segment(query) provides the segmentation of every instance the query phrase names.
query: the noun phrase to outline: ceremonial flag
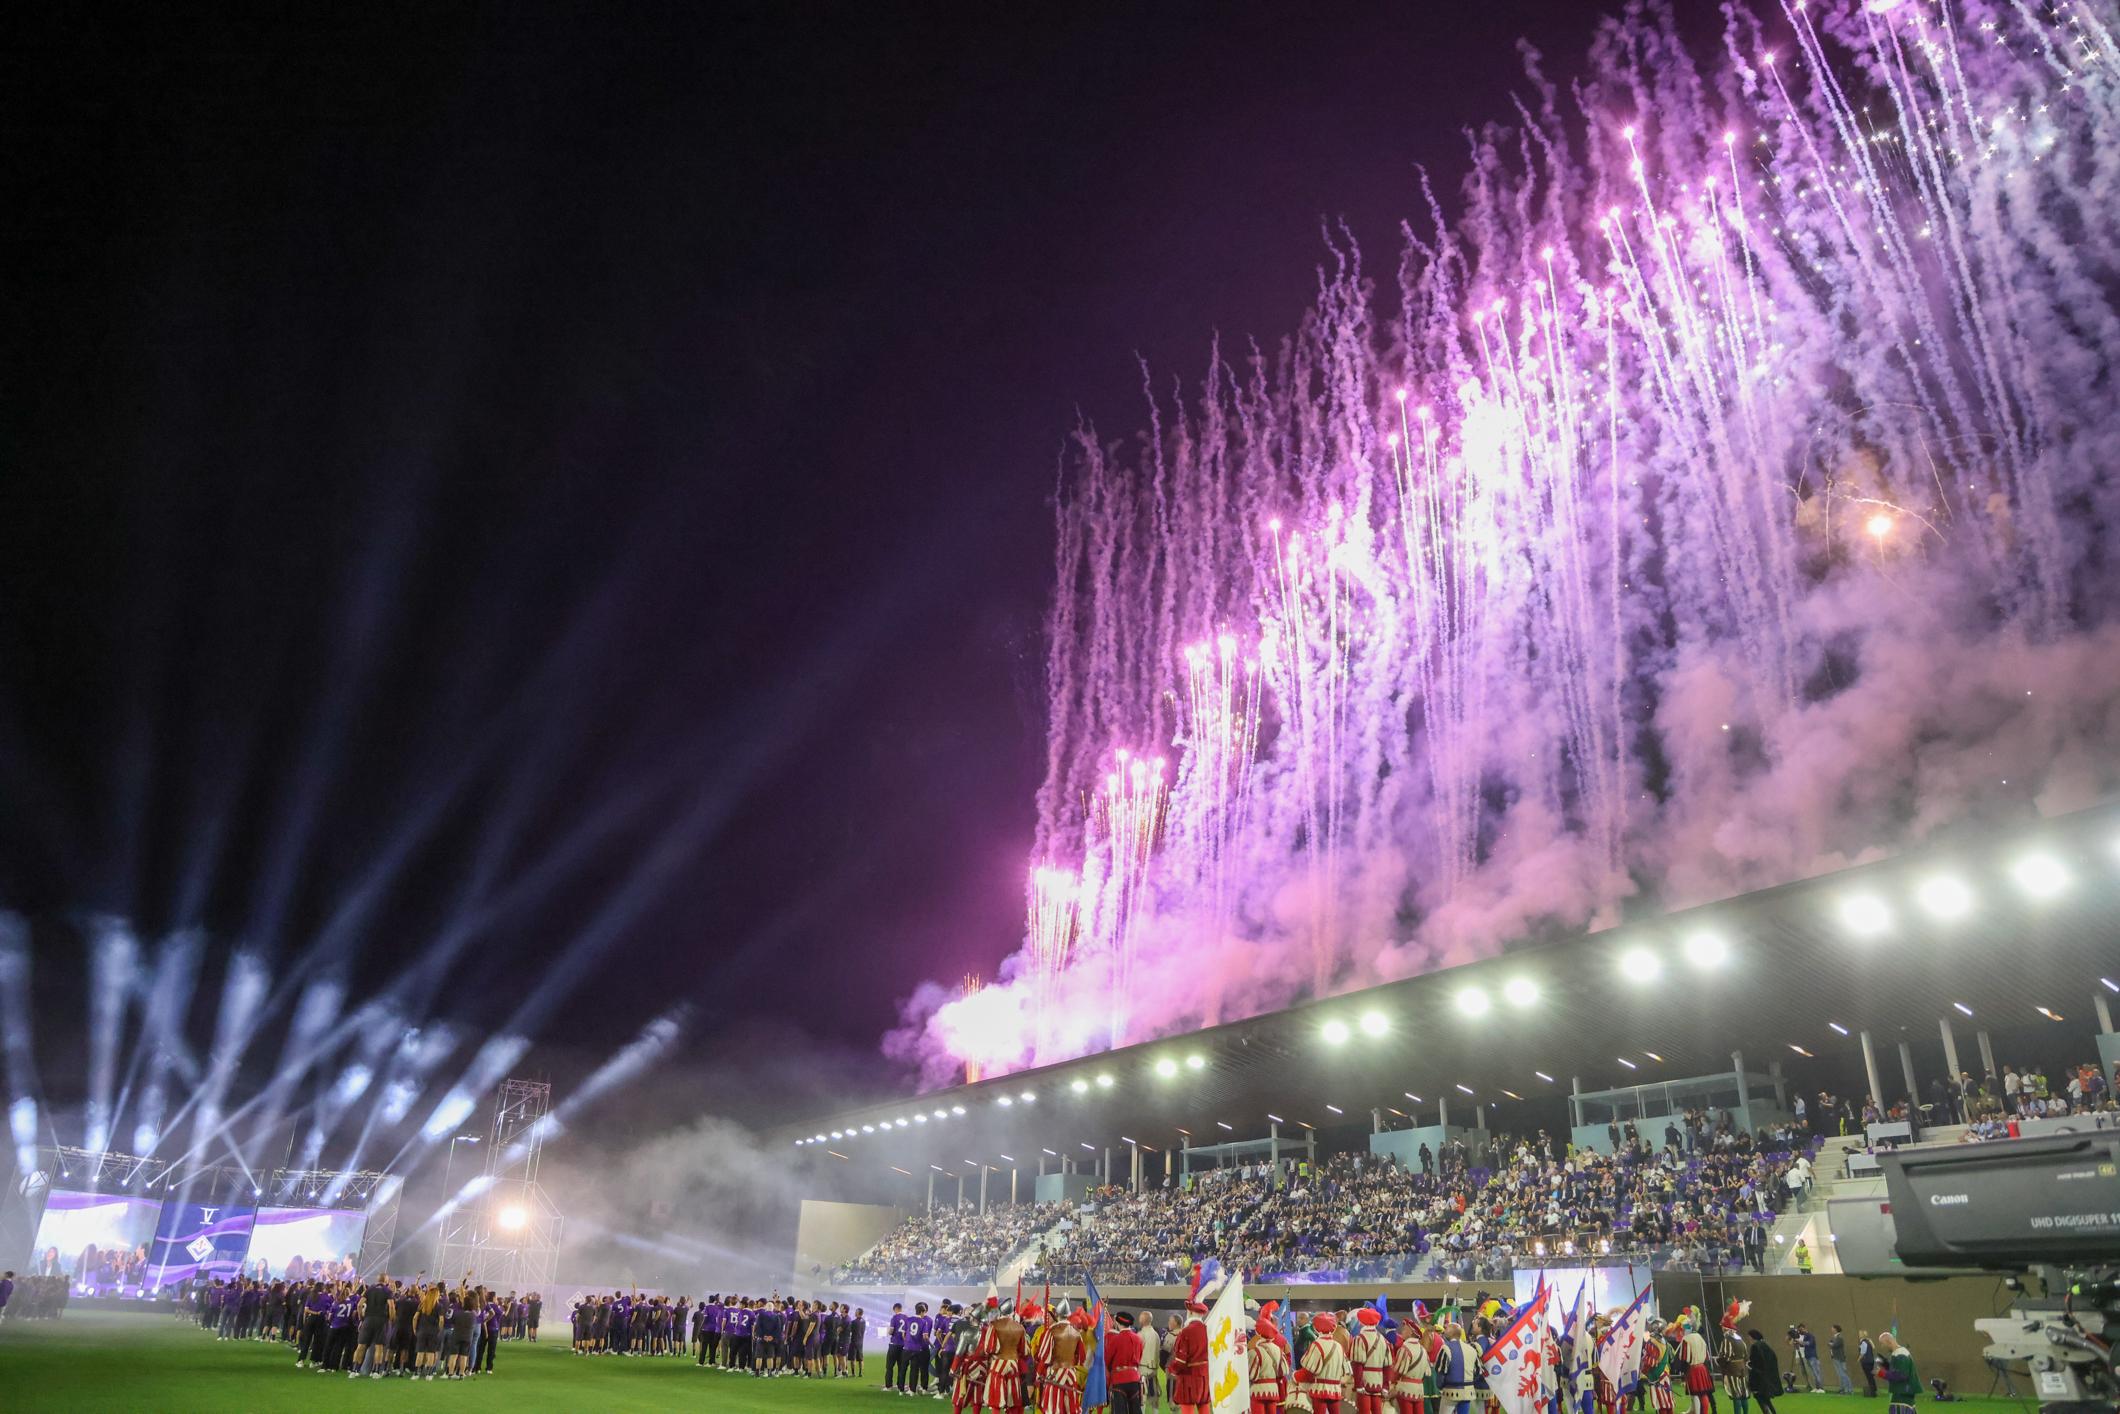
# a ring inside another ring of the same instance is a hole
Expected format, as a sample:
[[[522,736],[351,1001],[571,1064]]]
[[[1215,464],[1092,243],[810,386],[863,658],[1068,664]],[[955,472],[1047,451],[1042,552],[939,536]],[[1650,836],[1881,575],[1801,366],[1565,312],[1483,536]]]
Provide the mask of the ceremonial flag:
[[[1489,1392],[1501,1405],[1506,1414],[1542,1414],[1548,1400],[1549,1339],[1547,1313],[1551,1291],[1542,1287],[1535,1298],[1525,1304],[1482,1358]]]
[[[1209,1386],[1214,1414],[1248,1414],[1250,1403],[1247,1359],[1241,1342],[1245,1328],[1243,1283],[1240,1275],[1230,1277],[1210,1311],[1206,1323],[1209,1339]]]
[[[1091,1349],[1084,1381],[1083,1404],[1084,1409],[1095,1409],[1109,1404],[1108,1379],[1105,1351],[1105,1320],[1101,1295],[1092,1276],[1085,1272],[1087,1298],[1090,1307]]]
[[[1645,1306],[1654,1288],[1645,1288],[1598,1342],[1597,1357],[1598,1369],[1606,1376],[1617,1396],[1623,1397],[1632,1393],[1638,1384],[1645,1333]]]
[[[1571,1379],[1586,1365],[1585,1354],[1581,1347],[1580,1339],[1582,1330],[1581,1317],[1582,1308],[1590,1283],[1587,1271],[1563,1324],[1561,1340],[1567,1346],[1570,1369],[1566,1372]]]

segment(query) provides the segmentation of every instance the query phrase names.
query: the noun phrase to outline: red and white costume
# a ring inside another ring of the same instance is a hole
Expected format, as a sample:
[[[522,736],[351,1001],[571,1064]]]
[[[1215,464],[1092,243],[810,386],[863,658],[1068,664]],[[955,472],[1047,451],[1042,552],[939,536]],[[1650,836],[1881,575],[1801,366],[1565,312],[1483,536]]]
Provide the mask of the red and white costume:
[[[1212,1407],[1213,1399],[1209,1382],[1209,1342],[1204,1318],[1208,1311],[1205,1303],[1195,1299],[1187,1303],[1188,1318],[1173,1342],[1169,1367],[1170,1398],[1181,1414],[1203,1414]]]
[[[1392,1362],[1392,1352],[1388,1342],[1378,1329],[1379,1313],[1373,1308],[1365,1307],[1357,1311],[1356,1316],[1360,1328],[1351,1340],[1352,1387],[1357,1414],[1383,1414]]]
[[[1425,1414],[1425,1387],[1433,1368],[1419,1332],[1416,1328],[1407,1332],[1395,1352],[1392,1366],[1390,1391],[1394,1401],[1397,1414]]]
[[[1312,1327],[1317,1336],[1304,1355],[1300,1368],[1310,1376],[1308,1382],[1311,1405],[1316,1414],[1340,1414],[1342,1397],[1352,1373],[1347,1353],[1335,1335],[1335,1320],[1328,1313],[1313,1318]]]
[[[1272,1315],[1276,1303],[1269,1303],[1255,1323],[1254,1334],[1247,1347],[1247,1361],[1252,1414],[1276,1414],[1282,1410],[1287,1394],[1288,1358],[1280,1343],[1280,1336]]]

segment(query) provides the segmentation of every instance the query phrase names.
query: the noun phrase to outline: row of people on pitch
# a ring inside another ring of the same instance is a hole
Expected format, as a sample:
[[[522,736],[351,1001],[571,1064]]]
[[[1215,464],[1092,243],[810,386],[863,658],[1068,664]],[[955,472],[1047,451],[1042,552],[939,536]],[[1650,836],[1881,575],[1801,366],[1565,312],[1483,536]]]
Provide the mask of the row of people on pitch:
[[[13,1270],[0,1274],[0,1320],[55,1319],[62,1315],[70,1297],[70,1283],[65,1276],[29,1274],[18,1278]]]
[[[310,1280],[218,1279],[197,1283],[186,1290],[178,1305],[179,1314],[193,1316],[200,1324],[216,1331],[220,1339],[292,1340],[304,1324],[309,1304],[318,1290],[360,1286],[350,1279],[319,1278]],[[537,1339],[543,1301],[537,1292],[524,1296],[513,1293],[488,1298],[498,1309],[498,1339]],[[391,1284],[399,1290],[406,1289],[403,1283]],[[415,1289],[424,1284],[416,1280],[411,1286]]]
[[[284,1341],[294,1347],[296,1369],[347,1373],[349,1377],[456,1378],[495,1371],[495,1352],[510,1324],[511,1305],[485,1287],[399,1281],[380,1277],[368,1283],[322,1280],[287,1283],[278,1300],[259,1308],[265,1323],[258,1338]],[[222,1311],[242,1309],[240,1283],[226,1281],[194,1290],[190,1307],[202,1327],[220,1332]],[[526,1312],[525,1335],[535,1338]]]
[[[862,1373],[867,1324],[865,1312],[844,1303],[716,1294],[703,1301],[694,1316],[694,1341],[700,1366],[742,1372],[758,1377],[852,1378]]]
[[[573,1352],[580,1355],[682,1356],[688,1353],[689,1320],[693,1307],[688,1295],[673,1301],[659,1295],[650,1296],[614,1291],[609,1296],[585,1294],[578,1297],[570,1311]]]

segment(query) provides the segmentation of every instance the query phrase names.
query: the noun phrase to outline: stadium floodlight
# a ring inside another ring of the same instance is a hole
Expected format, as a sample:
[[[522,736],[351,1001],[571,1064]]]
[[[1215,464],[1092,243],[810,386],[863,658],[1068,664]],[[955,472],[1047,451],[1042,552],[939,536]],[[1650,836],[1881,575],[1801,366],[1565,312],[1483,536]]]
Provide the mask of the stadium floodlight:
[[[834,1140],[838,1140],[844,1137],[843,1131],[833,1130],[829,1136]]]
[[[1327,1044],[1335,1046],[1344,1045],[1350,1038],[1352,1032],[1345,1021],[1335,1018],[1325,1022],[1321,1029],[1321,1037]]]
[[[1534,1075],[1541,1080],[1549,1084],[1556,1083],[1553,1076],[1541,1070],[1534,1070]]]
[[[1843,1037],[1847,1037],[1851,1034],[1849,1029],[1836,1021],[1828,1021],[1829,1028]]]
[[[1476,986],[1466,986],[1456,993],[1456,1006],[1460,1013],[1469,1018],[1476,1018],[1485,1015],[1490,1008],[1491,1002],[1485,990]]]
[[[1176,1078],[1179,1069],[1178,1064],[1174,1059],[1166,1056],[1159,1059],[1154,1063],[1154,1073],[1159,1077],[1165,1079]]]
[[[1188,1055],[1185,1063],[1188,1069],[1195,1071],[1203,1071],[1206,1065],[1206,1058],[1198,1052]]]
[[[1873,894],[1864,893],[1849,896],[1841,901],[1838,910],[1839,920],[1847,931],[1859,937],[1875,937],[1889,931],[1892,925],[1892,912],[1881,898]]]
[[[1620,957],[1620,970],[1629,980],[1639,983],[1647,983],[1655,980],[1661,975],[1662,965],[1654,953],[1643,947],[1628,948]]]
[[[1227,1132],[1234,1133],[1234,1127],[1229,1123],[1220,1121],[1216,1121],[1217,1127]]]
[[[1954,1001],[1952,1005],[1958,1011],[1969,1018],[1974,1015],[1973,1010],[1963,1003]]]
[[[1510,978],[1505,984],[1503,989],[1504,997],[1512,1007],[1522,1008],[1535,1004],[1540,994],[1538,984],[1530,976],[1520,975]]]
[[[1707,930],[1691,934],[1684,943],[1684,952],[1689,962],[1698,969],[1707,970],[1721,966],[1728,958],[1728,946],[1719,935]]]
[[[1096,1086],[1100,1089],[1111,1089],[1114,1085],[1114,1078],[1108,1072],[1098,1074],[1095,1079]]]
[[[1950,875],[1937,875],[1924,880],[1917,889],[1916,897],[1921,906],[1935,919],[1948,922],[1962,917],[1972,909],[1974,900],[1971,890],[1962,880]]]
[[[1018,1098],[1021,1103],[1028,1104],[1035,1103],[1037,1097],[1034,1091],[1027,1090],[1020,1093]]]
[[[2062,1016],[2044,1005],[2036,1005],[2034,1010],[2051,1021],[2060,1022],[2064,1020]]]
[[[861,1131],[865,1134],[874,1134],[876,1130],[875,1124],[864,1124]]]
[[[2120,993],[2120,983],[2116,983],[2113,979],[2101,976],[2099,979],[2102,985],[2110,991],[2116,993]]]
[[[1639,1068],[1634,1061],[1623,1056],[1617,1058],[1619,1063],[1630,1070],[1635,1070]]]
[[[1344,1115],[1344,1110],[1333,1104],[1328,1103],[1324,1106],[1327,1110],[1337,1115]]]
[[[946,1120],[949,1116],[949,1111],[945,1109],[937,1109],[933,1114],[933,1118],[939,1121]]]
[[[1371,1037],[1381,1037],[1390,1031],[1390,1019],[1383,1011],[1376,1009],[1364,1010],[1358,1020],[1358,1025],[1364,1034]]]
[[[912,1117],[916,1123],[923,1124],[928,1123],[928,1116],[924,1113],[917,1113]],[[1007,1098],[1003,1096],[1002,1103],[1008,1103]]]
[[[1013,1098],[1005,1094],[999,1096],[996,1103],[1001,1107],[1012,1107],[1014,1103]]]
[[[951,1106],[951,1112],[954,1116],[963,1117],[967,1112],[962,1104]]]
[[[1082,1078],[1077,1078],[1070,1083],[1070,1090],[1077,1095],[1087,1094],[1090,1088],[1089,1082]]]
[[[2030,897],[2042,900],[2054,897],[2065,891],[2073,880],[2065,865],[2052,855],[2040,853],[2027,856],[2016,863],[2011,870],[2012,877],[2020,889]]]
[[[1468,1096],[1473,1096],[1476,1092],[1462,1083],[1457,1083],[1455,1088]]]

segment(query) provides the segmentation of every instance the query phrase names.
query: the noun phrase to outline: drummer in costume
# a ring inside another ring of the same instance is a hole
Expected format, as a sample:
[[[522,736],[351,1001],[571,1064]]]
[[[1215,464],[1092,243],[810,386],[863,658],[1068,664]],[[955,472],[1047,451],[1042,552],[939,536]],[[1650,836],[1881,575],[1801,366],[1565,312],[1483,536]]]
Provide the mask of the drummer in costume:
[[[1310,1401],[1315,1414],[1340,1414],[1342,1398],[1353,1372],[1346,1349],[1337,1337],[1337,1323],[1331,1313],[1320,1313],[1310,1322],[1316,1337],[1304,1354],[1301,1368],[1308,1373]]]
[[[1254,1334],[1247,1346],[1247,1367],[1251,1399],[1250,1414],[1276,1414],[1283,1409],[1287,1394],[1288,1357],[1281,1344],[1281,1336],[1274,1318],[1279,1303],[1267,1302],[1254,1323]]]

